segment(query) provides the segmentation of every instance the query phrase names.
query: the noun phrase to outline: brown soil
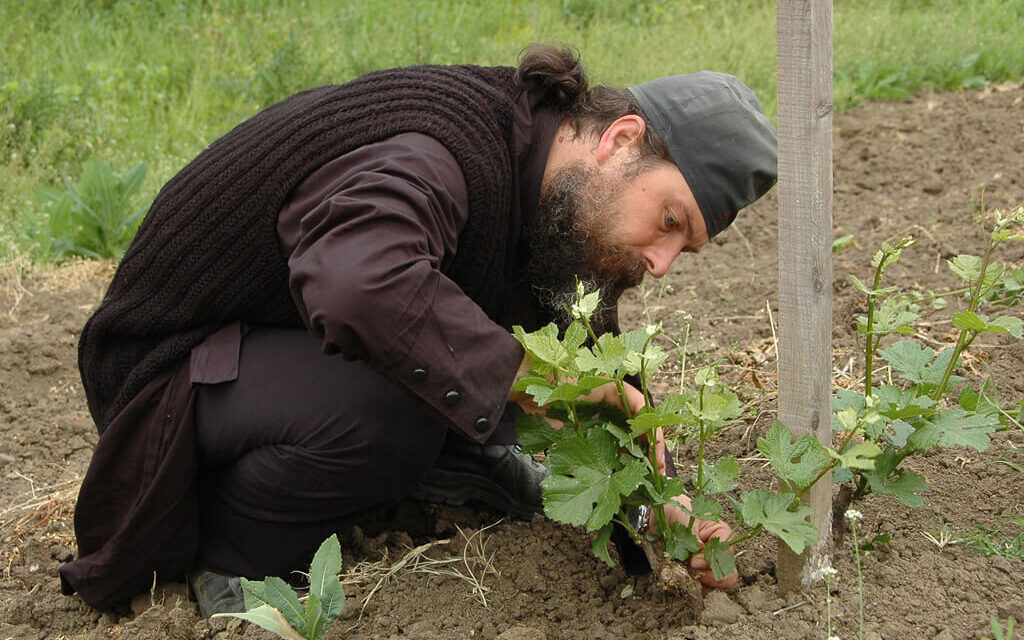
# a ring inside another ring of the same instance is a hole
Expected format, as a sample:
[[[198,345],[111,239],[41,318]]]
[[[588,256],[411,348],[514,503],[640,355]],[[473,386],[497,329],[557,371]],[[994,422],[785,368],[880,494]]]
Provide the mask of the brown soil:
[[[356,639],[431,638],[573,639],[578,638],[826,638],[823,588],[782,596],[776,592],[774,543],[766,537],[749,542],[739,557],[741,587],[707,596],[702,620],[696,625],[645,577],[636,581],[592,558],[586,534],[536,517],[532,522],[502,522],[481,532],[498,518],[465,509],[419,507],[420,525],[375,536],[356,530],[345,532],[345,569],[366,561],[390,566],[416,545],[452,537],[425,550],[427,558],[466,557],[465,562],[419,566],[433,573],[403,571],[381,585],[361,612],[361,602],[378,582],[373,576],[347,586],[349,597],[343,616],[327,637]],[[0,559],[0,638],[267,638],[269,634],[235,621],[201,621],[180,584],[161,587],[136,599],[133,617],[102,614],[59,592],[56,568],[75,554],[71,525],[76,491],[96,441],[76,369],[76,336],[112,273],[110,264],[77,263],[24,278],[0,278],[0,428],[6,436],[0,444]],[[979,253],[985,236],[967,214],[983,191],[988,208],[1024,203],[1024,86],[1012,85],[971,93],[923,95],[908,101],[867,104],[835,118],[835,235],[854,234],[853,246],[834,256],[835,384],[854,384],[847,365],[856,352],[852,329],[863,304],[846,278],[851,272],[866,280],[871,256],[883,241],[911,234],[920,240],[891,272],[891,282],[942,291],[955,285],[942,261],[960,252]],[[864,618],[869,638],[979,638],[988,634],[989,615],[1024,621],[1024,560],[980,556],[960,544],[940,547],[925,538],[943,522],[957,532],[972,532],[979,525],[1015,532],[1009,515],[1024,513],[1024,474],[999,461],[1024,465],[1021,430],[998,433],[988,451],[949,450],[910,461],[931,483],[925,506],[910,510],[890,499],[870,497],[858,505],[865,517],[861,535],[890,534],[892,541],[864,557]],[[690,361],[721,359],[723,375],[751,402],[750,419],[724,436],[719,449],[744,457],[774,417],[775,362],[768,307],[777,321],[777,203],[771,194],[698,256],[685,256],[667,278],[668,291],[650,291],[646,306],[656,316],[672,320],[675,310],[686,310],[697,323]],[[986,337],[965,364],[965,375],[994,382],[1005,401],[1024,398],[1024,344]],[[840,575],[832,612],[838,637],[857,636],[858,592],[851,542],[847,536],[834,548],[833,561]],[[937,348],[951,341],[949,323],[922,322],[919,337]],[[624,304],[624,325],[643,322],[641,297],[633,294]],[[754,487],[764,475],[757,460],[746,459],[741,476]],[[1020,243],[1006,247],[1001,257],[1020,266],[1024,253]],[[446,568],[476,576],[481,585],[437,571]],[[466,536],[483,547],[483,554],[464,552]],[[693,458],[685,448],[676,457],[684,470]]]

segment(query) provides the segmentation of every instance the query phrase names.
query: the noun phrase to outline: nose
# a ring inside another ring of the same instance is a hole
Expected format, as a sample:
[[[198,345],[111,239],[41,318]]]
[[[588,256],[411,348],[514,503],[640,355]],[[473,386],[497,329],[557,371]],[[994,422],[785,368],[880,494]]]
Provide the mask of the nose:
[[[661,278],[667,273],[671,266],[680,249],[675,243],[665,242],[649,245],[642,251],[641,256],[645,263],[648,272],[655,278]]]

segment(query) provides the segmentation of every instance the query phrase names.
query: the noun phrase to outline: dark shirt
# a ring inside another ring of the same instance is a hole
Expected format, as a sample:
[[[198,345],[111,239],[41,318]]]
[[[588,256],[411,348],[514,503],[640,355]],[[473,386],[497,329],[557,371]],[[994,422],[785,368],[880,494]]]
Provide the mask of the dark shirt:
[[[357,149],[326,164],[304,181],[293,193],[277,220],[281,247],[288,259],[291,292],[304,323],[322,339],[325,353],[336,353],[344,343],[372,368],[419,397],[432,411],[472,438],[482,437],[474,427],[482,417],[496,426],[524,351],[509,333],[515,323],[534,329],[543,317],[526,284],[514,276],[525,260],[524,217],[534,213],[551,142],[560,120],[555,111],[536,105],[529,94],[523,94],[517,106],[511,149],[514,172],[510,252],[505,261],[511,281],[501,318],[490,318],[442,272],[458,249],[458,237],[469,216],[465,180],[455,157],[438,141],[420,133],[406,133]],[[237,331],[210,339],[193,350],[192,382],[224,382],[223,374],[212,380],[206,372],[232,371],[237,362]],[[450,404],[451,392],[458,394],[458,402]]]

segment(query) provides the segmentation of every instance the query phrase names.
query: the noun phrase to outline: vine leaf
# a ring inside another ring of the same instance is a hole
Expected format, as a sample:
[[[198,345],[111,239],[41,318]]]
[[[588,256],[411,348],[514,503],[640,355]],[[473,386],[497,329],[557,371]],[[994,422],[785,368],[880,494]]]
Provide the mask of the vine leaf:
[[[775,421],[767,433],[757,441],[757,449],[766,456],[781,478],[796,488],[806,487],[815,480],[818,474],[828,463],[828,455],[817,439],[810,435],[805,435],[793,442],[791,432],[779,421]]]
[[[811,513],[810,507],[798,503],[794,494],[787,493],[771,494],[764,490],[756,489],[741,493],[739,513],[744,523],[751,527],[760,526],[782,539],[794,553],[801,554],[806,546],[813,546],[817,541],[817,528],[807,520]]]
[[[703,553],[711,568],[714,576],[716,580],[720,580],[736,571],[736,560],[734,555],[730,553],[728,545],[723,541],[716,538],[711,538],[705,544]]]

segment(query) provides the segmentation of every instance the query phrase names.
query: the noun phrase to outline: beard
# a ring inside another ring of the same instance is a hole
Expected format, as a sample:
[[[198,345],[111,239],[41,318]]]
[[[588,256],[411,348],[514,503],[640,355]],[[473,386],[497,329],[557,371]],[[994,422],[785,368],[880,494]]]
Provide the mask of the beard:
[[[573,321],[568,310],[575,301],[578,279],[588,292],[600,289],[601,304],[590,319],[596,334],[611,330],[618,298],[626,289],[639,285],[646,271],[645,263],[633,250],[613,242],[609,234],[614,213],[612,205],[614,195],[626,184],[630,176],[607,177],[598,174],[597,170],[578,163],[561,169],[553,175],[539,200],[536,215],[526,227],[529,235],[530,257],[527,266],[527,277],[534,294],[542,306],[563,330]]]

